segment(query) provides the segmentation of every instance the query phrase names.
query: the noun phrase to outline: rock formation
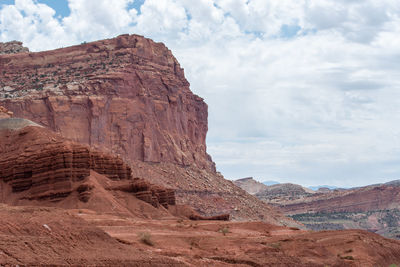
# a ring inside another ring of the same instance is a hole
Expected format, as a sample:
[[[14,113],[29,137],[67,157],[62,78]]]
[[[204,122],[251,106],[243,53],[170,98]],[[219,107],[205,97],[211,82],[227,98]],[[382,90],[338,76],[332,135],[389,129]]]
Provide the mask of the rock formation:
[[[263,190],[267,189],[267,186],[253,179],[253,177],[249,177],[240,179],[234,181],[234,184],[238,186],[250,194],[254,195]]]
[[[281,203],[292,200],[297,199],[302,199],[309,196],[313,195],[315,192],[312,190],[304,187],[300,185],[289,183],[282,183],[284,184],[279,184],[268,186],[263,190],[258,192],[256,195],[258,198],[263,200],[269,203]]]
[[[4,43],[0,42],[0,55],[5,54],[12,54],[21,53],[25,53],[29,52],[29,49],[25,47],[23,47],[22,42],[14,41],[10,41],[12,42],[8,42]]]
[[[23,53],[0,56],[0,104],[14,113],[15,117],[25,118],[51,129],[67,138],[94,148],[118,155],[132,167],[133,176],[142,178],[158,185],[176,190],[176,200],[178,204],[193,206],[201,216],[213,216],[230,213],[233,219],[260,219],[279,224],[292,222],[258,199],[250,196],[215,171],[215,165],[206,151],[207,115],[207,106],[202,99],[191,92],[182,68],[169,50],[163,45],[137,35],[123,35],[116,38],[50,51],[35,53]]]
[[[343,191],[335,191],[328,193],[322,193],[311,195],[307,198],[279,203],[282,205],[281,210],[288,214],[292,214],[310,212],[324,212],[328,213],[335,212],[366,212],[376,210],[381,210],[395,208],[400,208],[400,204],[398,200],[400,197],[400,186],[382,185],[376,186],[367,186],[367,187],[351,189]]]
[[[0,107],[0,119],[9,118],[11,118],[13,114],[13,113],[9,111],[5,108],[1,106]]]
[[[75,193],[80,201],[86,202],[90,200],[94,186],[90,181],[91,172],[95,172],[107,178],[108,190],[120,190],[129,193],[135,197],[157,208],[161,205],[166,208],[170,205],[175,205],[175,195],[174,190],[153,185],[142,179],[132,179],[130,167],[119,157],[91,149],[87,146],[66,140],[62,137],[28,120],[13,118],[0,119],[0,181],[4,188],[0,187],[2,196],[0,201],[7,203],[17,203],[22,200],[31,200],[58,202]],[[11,189],[7,191],[6,186]]]
[[[165,188],[151,184],[143,179],[137,178],[130,180],[132,181],[117,184],[111,187],[105,188],[108,190],[114,190],[126,192],[131,193],[137,198],[141,200],[150,204],[155,207],[159,207],[159,205],[164,206],[162,207],[167,208],[171,205],[175,205],[176,203],[174,190],[172,189]]]
[[[297,228],[276,225],[298,225],[269,206],[223,178],[206,152],[205,139],[207,128],[207,107],[201,98],[192,94],[177,61],[166,47],[139,36],[124,35],[114,39],[40,53],[20,53],[0,56],[0,116],[0,203],[0,229],[0,266],[27,265],[172,266],[225,266],[232,265],[255,266],[386,266],[400,262],[400,241],[386,239],[367,231],[309,232]],[[267,222],[226,222],[231,218],[245,220],[263,220]]]
[[[261,192],[256,195],[265,202],[278,208],[285,214],[302,223],[309,229],[314,230],[327,230],[350,229],[358,228],[375,232],[387,237],[400,239],[400,205],[398,200],[400,199],[400,185],[397,180],[386,184],[380,184],[363,187],[346,189],[324,190],[309,193],[303,190],[303,186],[295,185],[290,186],[285,189],[271,187],[269,191]]]
[[[179,64],[168,49],[164,45],[136,35],[124,35],[117,38],[47,52],[4,55],[0,57],[0,104],[14,112],[15,116],[29,119],[47,127],[77,142],[104,147],[128,160],[139,160],[149,162],[169,162],[184,166],[191,165],[210,170],[215,170],[215,166],[206,152],[205,140],[207,131],[207,106],[201,98],[193,94],[189,89],[189,85]]]

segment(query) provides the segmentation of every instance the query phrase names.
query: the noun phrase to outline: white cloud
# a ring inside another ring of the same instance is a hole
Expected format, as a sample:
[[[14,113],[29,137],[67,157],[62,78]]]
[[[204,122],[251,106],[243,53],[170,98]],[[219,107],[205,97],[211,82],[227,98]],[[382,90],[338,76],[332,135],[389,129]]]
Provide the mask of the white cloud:
[[[1,40],[20,40],[30,45],[34,50],[42,47],[47,48],[53,48],[60,44],[67,41],[67,37],[64,33],[63,29],[58,21],[55,17],[55,11],[46,5],[35,2],[31,0],[16,0],[14,5],[5,5],[0,11],[0,32]]]
[[[317,1],[295,0],[280,1],[250,0],[146,0],[139,10],[127,9],[132,0],[100,1],[88,1],[68,0],[72,13],[61,21],[54,18],[54,10],[31,0],[17,0],[15,6],[7,5],[0,9],[0,40],[20,39],[34,50],[38,50],[109,37],[128,32],[142,34],[167,44],[181,63],[192,86],[192,90],[203,97],[209,105],[209,124],[208,147],[218,167],[229,179],[252,175],[261,180],[274,179],[308,184],[331,183],[339,185],[354,185],[372,183],[400,177],[400,127],[397,122],[400,118],[400,77],[400,2],[396,0],[325,0]]]
[[[186,13],[183,7],[172,0],[148,0],[140,7],[141,15],[137,19],[137,25],[134,29],[147,36],[150,35],[160,38],[176,39],[181,31],[185,29],[188,22]]]
[[[63,23],[66,33],[70,34],[78,40],[92,41],[97,39],[113,37],[118,33],[128,31],[136,19],[136,14],[135,10],[127,10],[128,5],[134,1],[132,0],[115,0],[111,1],[107,0],[87,0],[83,1],[79,0],[69,0],[69,7],[71,12],[70,16],[63,19]]]

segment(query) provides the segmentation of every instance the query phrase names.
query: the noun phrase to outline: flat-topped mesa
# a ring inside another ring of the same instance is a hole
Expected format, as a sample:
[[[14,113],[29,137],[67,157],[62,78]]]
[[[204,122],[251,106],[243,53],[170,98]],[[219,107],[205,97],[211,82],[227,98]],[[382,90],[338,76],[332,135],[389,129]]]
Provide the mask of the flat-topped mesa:
[[[0,42],[0,55],[7,54],[25,53],[29,52],[29,49],[23,46],[22,42],[14,41],[10,41],[12,42],[4,42],[6,43]]]
[[[238,179],[234,181],[233,181],[235,185],[241,188],[250,194],[254,195],[261,191],[267,189],[265,188],[269,188],[267,186],[257,181],[252,177],[247,177],[245,178]]]
[[[0,56],[0,103],[19,117],[26,118],[50,128],[68,138],[86,144],[103,147],[122,156],[126,160],[136,160],[148,162],[162,162],[173,163],[185,166],[194,165],[203,169],[215,171],[215,165],[206,151],[207,115],[207,106],[202,99],[191,92],[182,68],[169,50],[161,43],[156,43],[139,35],[123,35],[113,39],[104,40],[56,50],[36,53],[24,53]]]

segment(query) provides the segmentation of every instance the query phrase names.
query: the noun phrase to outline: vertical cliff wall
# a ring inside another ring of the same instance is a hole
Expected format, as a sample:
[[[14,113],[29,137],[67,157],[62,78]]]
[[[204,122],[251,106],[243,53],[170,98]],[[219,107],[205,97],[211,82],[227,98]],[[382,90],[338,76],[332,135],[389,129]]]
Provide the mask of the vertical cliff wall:
[[[75,141],[105,148],[120,155],[127,160],[138,160],[148,162],[168,162],[185,166],[194,165],[203,169],[215,171],[214,163],[206,152],[207,114],[207,106],[202,99],[191,92],[182,68],[172,54],[164,45],[136,35],[124,35],[113,39],[100,41],[62,49],[37,53],[23,53],[0,56],[0,104],[13,112],[15,117],[26,118],[50,128]]]

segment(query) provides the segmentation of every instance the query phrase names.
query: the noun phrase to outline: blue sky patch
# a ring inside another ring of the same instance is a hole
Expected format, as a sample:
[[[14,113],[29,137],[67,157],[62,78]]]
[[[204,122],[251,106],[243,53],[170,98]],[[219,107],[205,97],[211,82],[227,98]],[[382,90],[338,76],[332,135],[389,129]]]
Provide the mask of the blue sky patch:
[[[286,38],[291,38],[297,35],[297,34],[301,29],[301,27],[297,25],[291,25],[284,24],[281,28],[281,37]]]
[[[56,11],[56,16],[59,17],[59,16],[64,17],[69,16],[70,12],[70,10],[68,6],[68,2],[65,0],[34,0],[34,2],[45,4],[52,8]],[[1,0],[0,5],[15,5],[15,0]]]
[[[68,6],[68,2],[65,0],[56,0],[58,1],[52,0],[38,0],[38,3],[42,3],[47,5],[52,8],[56,11],[56,16],[59,17],[57,16],[65,17],[70,15],[70,10]]]
[[[2,0],[1,3],[1,5],[13,5],[14,4],[14,0]]]
[[[128,5],[128,9],[130,9],[135,8],[138,12],[138,14],[141,14],[140,7],[144,4],[145,0],[134,0],[134,2]]]

